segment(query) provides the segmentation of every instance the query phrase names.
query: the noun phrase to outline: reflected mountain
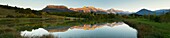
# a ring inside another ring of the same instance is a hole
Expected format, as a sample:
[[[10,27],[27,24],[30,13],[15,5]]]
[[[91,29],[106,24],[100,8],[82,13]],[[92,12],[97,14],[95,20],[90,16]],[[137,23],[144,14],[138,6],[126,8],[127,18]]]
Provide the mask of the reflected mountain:
[[[118,23],[115,22],[111,23],[98,24],[93,25],[87,24],[76,26],[71,26],[73,27],[69,26],[65,26],[61,27],[63,26],[51,27],[46,29],[50,32],[63,32],[68,30],[69,29],[80,29],[89,30],[93,30],[97,28],[99,28],[104,26],[108,26],[112,27],[116,26],[121,25],[124,23],[122,22],[116,22]]]
[[[64,32],[68,30],[71,26],[58,26],[56,27],[52,27],[46,29],[50,32]]]
[[[122,25],[124,23],[122,22],[117,22],[119,23],[113,22],[115,23],[111,23],[101,24],[89,25],[85,24],[82,26],[74,26],[69,29],[80,29],[89,30],[93,30],[97,28],[100,28],[104,26],[114,27],[115,26]]]
[[[130,27],[126,24],[122,22],[112,22],[114,23],[110,23],[96,24],[93,25],[87,24],[77,26],[67,27],[60,27],[60,28],[58,27],[54,28],[56,27],[52,27],[45,30],[48,30],[49,34],[54,36],[54,38],[137,38],[137,30]],[[42,32],[41,30],[40,32]]]

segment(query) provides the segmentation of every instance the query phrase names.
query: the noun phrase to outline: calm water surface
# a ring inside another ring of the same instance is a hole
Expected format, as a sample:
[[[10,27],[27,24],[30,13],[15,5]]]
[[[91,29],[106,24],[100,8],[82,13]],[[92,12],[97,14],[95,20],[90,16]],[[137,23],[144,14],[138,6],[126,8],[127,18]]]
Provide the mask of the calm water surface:
[[[128,26],[128,25],[122,22],[114,22],[112,23],[97,24],[90,25],[92,24],[86,24],[77,26],[63,27],[57,28],[59,27],[50,27],[46,29],[43,28],[35,29],[31,31],[21,31],[21,36],[26,37],[40,37],[44,35],[50,35],[48,34],[53,35],[54,38],[137,38],[137,30]]]

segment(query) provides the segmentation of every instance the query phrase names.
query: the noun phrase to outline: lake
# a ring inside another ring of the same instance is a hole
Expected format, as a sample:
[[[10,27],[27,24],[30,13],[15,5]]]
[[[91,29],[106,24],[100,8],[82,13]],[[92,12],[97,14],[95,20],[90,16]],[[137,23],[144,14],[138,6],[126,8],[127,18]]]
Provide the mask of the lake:
[[[74,26],[58,26],[54,27],[56,26],[44,28],[34,29],[31,31],[21,31],[21,36],[24,37],[39,37],[51,35],[53,38],[137,38],[137,30],[131,27],[123,22],[114,22],[110,23],[106,23],[92,24],[85,24]]]

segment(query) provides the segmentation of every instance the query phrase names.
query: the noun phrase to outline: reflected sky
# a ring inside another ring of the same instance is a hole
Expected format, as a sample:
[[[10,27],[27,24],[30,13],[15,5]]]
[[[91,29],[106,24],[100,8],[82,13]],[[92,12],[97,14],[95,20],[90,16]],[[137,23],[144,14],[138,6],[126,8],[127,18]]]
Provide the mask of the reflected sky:
[[[62,29],[63,28],[53,29],[48,29],[48,32],[52,35],[57,38],[137,38],[137,30],[130,27],[126,24],[122,22],[112,22],[114,23],[109,23],[99,24],[89,25],[91,24],[86,24],[78,26],[74,26],[70,27],[67,29],[68,28],[64,28]],[[42,32],[41,30],[40,32]]]
[[[134,29],[130,27],[126,24],[122,23],[105,23],[107,24],[96,25],[98,24],[94,25],[87,25],[72,27],[66,31],[64,32],[57,32],[51,33],[55,36],[61,38],[71,38],[69,37],[74,38],[137,38],[137,31]]]

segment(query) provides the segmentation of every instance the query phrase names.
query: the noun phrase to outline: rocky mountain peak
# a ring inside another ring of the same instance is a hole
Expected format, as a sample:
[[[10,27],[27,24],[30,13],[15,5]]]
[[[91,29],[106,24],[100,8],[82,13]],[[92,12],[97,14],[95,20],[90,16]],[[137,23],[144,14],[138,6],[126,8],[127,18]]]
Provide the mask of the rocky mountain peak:
[[[60,5],[48,5],[47,7],[43,9],[44,11],[51,12],[74,12],[72,11],[76,12],[87,13],[91,13],[91,12],[99,14],[107,14],[112,13],[117,14],[128,13],[121,10],[117,10],[113,8],[108,10],[103,10],[105,9],[98,8],[91,6],[85,6],[81,8],[67,8],[66,6]]]
[[[65,6],[61,5],[49,5],[45,8],[49,8],[58,9],[69,9]]]
[[[94,8],[96,7],[90,6],[85,6],[82,8]]]
[[[61,5],[50,5],[46,6],[43,10],[43,11],[50,12],[75,12],[69,9],[65,6]]]

